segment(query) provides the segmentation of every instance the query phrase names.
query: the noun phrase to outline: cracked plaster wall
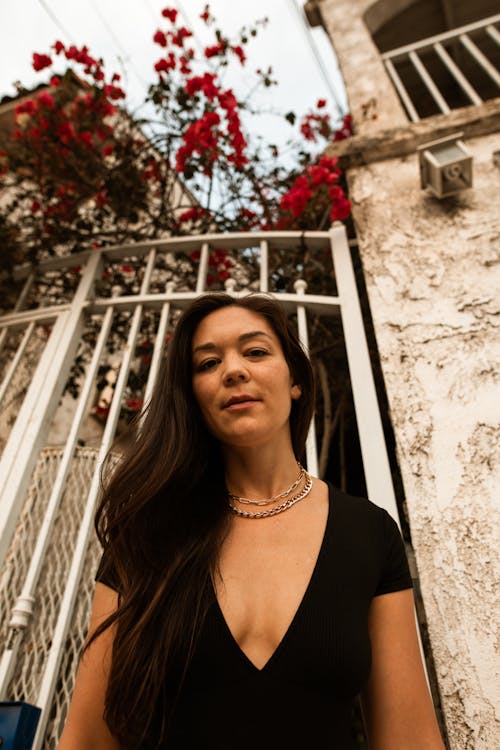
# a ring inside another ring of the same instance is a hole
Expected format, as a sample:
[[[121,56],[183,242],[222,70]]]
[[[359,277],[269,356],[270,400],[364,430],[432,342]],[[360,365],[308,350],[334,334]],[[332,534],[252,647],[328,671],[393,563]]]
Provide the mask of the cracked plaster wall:
[[[474,188],[440,202],[420,190],[416,156],[385,161],[349,170],[348,180],[372,315],[387,391],[408,508],[410,524],[450,743],[454,750],[497,748],[500,734],[500,690],[498,649],[499,571],[500,403],[498,383],[500,376],[500,168],[494,164],[493,153],[498,147],[498,134],[466,142],[474,158]]]

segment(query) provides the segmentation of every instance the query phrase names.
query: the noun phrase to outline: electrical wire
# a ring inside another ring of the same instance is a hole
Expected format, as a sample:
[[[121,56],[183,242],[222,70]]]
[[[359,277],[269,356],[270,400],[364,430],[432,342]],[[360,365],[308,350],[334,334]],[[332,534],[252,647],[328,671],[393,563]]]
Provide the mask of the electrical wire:
[[[289,5],[293,6],[293,11],[300,24],[302,31],[306,38],[309,47],[315,59],[325,84],[329,91],[338,114],[341,118],[345,113],[344,109],[340,103],[335,89],[321,55],[318,49],[303,9],[303,5],[298,6],[296,0],[289,0]]]
[[[129,64],[134,73],[144,90],[148,90],[148,85],[140,73],[135,66],[128,51],[123,46],[120,40],[94,0],[89,0],[90,4],[106,30],[110,36],[117,48],[122,53],[123,57],[118,54],[118,58],[122,63],[122,64],[125,69],[126,64]]]
[[[75,41],[70,33],[66,29],[62,23],[59,20],[56,14],[52,10],[45,0],[37,0],[53,22],[69,41],[75,44]]]

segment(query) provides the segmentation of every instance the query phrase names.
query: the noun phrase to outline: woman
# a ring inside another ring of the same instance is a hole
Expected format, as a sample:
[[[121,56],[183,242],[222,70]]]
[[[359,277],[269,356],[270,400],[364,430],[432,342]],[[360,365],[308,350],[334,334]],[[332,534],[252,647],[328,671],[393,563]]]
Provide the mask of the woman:
[[[88,643],[79,668],[71,707],[59,750],[103,750],[122,748],[311,748],[351,749],[349,722],[353,702],[360,691],[372,750],[443,750],[422,668],[415,630],[410,577],[399,532],[387,513],[368,501],[347,496],[306,473],[296,461],[301,458],[314,406],[314,387],[311,366],[279,303],[259,294],[236,299],[222,293],[197,299],[178,321],[163,372],[135,442],[105,488],[96,523],[105,554],[98,573]]]

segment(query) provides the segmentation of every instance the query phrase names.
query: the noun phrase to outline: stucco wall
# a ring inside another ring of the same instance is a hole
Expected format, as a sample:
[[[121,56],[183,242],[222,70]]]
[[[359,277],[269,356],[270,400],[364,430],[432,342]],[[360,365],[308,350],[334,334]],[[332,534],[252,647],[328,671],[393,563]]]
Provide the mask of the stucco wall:
[[[373,3],[369,0],[319,0],[318,4],[325,28],[333,42],[346,87],[350,110],[356,125],[356,132],[366,135],[380,129],[393,127],[406,122],[406,116],[397,95],[390,84],[378,51],[363,20],[364,13]]]
[[[498,135],[467,141],[474,158],[474,188],[442,202],[420,191],[416,156],[389,160],[350,170],[348,179],[371,308],[397,444],[397,450],[408,506],[409,518],[451,747],[457,750],[496,748],[500,734],[500,689],[498,647],[499,571],[500,405],[498,382],[500,375],[500,170],[492,158],[498,143]]]

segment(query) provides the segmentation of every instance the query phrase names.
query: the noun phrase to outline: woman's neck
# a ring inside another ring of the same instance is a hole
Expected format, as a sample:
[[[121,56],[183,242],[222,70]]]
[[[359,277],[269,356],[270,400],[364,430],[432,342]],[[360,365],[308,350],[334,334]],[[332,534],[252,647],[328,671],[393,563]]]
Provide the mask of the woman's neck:
[[[297,462],[290,445],[286,450],[277,452],[275,446],[270,446],[267,450],[262,448],[244,449],[229,448],[224,451],[226,483],[229,492],[235,495],[252,498],[257,500],[271,497],[281,492],[297,479],[298,471]]]

